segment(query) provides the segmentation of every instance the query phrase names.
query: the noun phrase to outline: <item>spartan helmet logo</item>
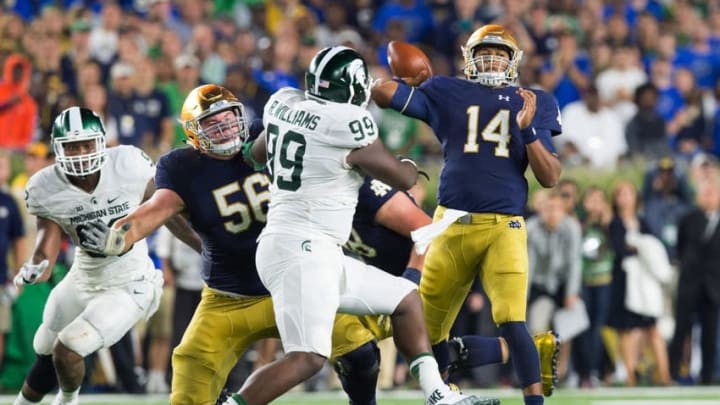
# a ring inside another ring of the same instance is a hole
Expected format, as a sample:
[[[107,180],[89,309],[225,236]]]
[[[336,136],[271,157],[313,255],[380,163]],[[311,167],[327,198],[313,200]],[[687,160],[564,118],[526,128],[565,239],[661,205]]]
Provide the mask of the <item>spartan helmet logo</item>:
[[[352,81],[350,84],[350,95],[351,93],[350,103],[360,106],[364,108],[368,103],[370,95],[370,84],[365,64],[362,59],[356,59],[351,61],[347,68],[347,72]]]
[[[367,82],[367,78],[363,63],[360,59],[355,59],[350,63],[348,67],[348,71],[350,75],[353,79],[353,83],[365,84]]]

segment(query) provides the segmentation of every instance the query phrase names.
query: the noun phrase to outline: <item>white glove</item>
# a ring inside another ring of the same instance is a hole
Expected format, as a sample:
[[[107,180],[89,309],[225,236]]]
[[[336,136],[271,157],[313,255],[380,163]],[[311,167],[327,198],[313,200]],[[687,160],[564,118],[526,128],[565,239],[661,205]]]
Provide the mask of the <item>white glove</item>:
[[[101,221],[98,221],[89,223],[80,231],[83,237],[81,242],[81,246],[91,251],[111,256],[117,256],[124,252],[125,248],[125,235],[130,228],[130,224],[126,223],[119,229],[115,229],[106,224]]]
[[[27,284],[33,284],[40,278],[47,268],[49,264],[48,260],[46,258],[38,264],[34,264],[30,261],[24,263],[19,271],[15,277],[13,281],[16,286]]]

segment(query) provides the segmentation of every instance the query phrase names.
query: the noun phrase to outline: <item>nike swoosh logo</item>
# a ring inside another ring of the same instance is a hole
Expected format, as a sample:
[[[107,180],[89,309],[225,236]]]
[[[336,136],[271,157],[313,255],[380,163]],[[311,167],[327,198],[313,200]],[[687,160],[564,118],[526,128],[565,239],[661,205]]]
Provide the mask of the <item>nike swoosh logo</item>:
[[[109,199],[107,200],[108,204],[111,204],[119,198],[120,198],[119,196],[112,199]]]
[[[137,294],[140,295],[138,294],[143,294],[143,293],[142,291],[138,291],[134,289],[133,290],[133,294]]]

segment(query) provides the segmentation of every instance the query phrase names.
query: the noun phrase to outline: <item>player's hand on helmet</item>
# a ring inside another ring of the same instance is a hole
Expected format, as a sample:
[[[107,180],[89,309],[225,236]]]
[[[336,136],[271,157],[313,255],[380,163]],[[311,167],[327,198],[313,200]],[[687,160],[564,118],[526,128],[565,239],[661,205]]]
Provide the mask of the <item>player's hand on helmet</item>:
[[[49,263],[47,259],[43,259],[39,264],[35,264],[30,261],[24,263],[13,280],[14,284],[17,286],[28,284],[32,284],[36,282],[42,275],[48,267]]]
[[[528,128],[531,124],[533,120],[536,110],[536,95],[533,91],[526,89],[518,88],[517,92],[523,99],[523,105],[522,109],[518,112],[516,118],[517,124],[520,129],[524,129]]]
[[[119,229],[115,229],[101,221],[96,221],[87,224],[80,232],[82,237],[81,246],[91,251],[111,256],[114,255],[119,255],[125,251],[125,235],[130,228],[130,223],[123,224]]]

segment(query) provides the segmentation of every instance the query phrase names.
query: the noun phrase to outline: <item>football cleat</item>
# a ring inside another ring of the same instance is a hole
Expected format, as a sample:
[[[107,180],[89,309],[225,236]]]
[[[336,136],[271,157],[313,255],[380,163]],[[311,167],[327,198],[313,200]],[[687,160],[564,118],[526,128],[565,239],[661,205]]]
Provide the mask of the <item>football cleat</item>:
[[[57,395],[56,395],[51,403],[51,405],[77,405],[79,404],[79,400],[77,396],[71,401],[66,403],[63,399],[62,391],[58,391]]]
[[[436,391],[431,397],[426,400],[426,405],[500,405],[499,399],[495,398],[485,398],[474,395],[466,395],[453,391],[451,391],[444,396]]]
[[[545,397],[551,396],[558,381],[558,359],[560,343],[560,338],[554,331],[548,331],[534,335],[534,342],[539,354],[542,389]]]

